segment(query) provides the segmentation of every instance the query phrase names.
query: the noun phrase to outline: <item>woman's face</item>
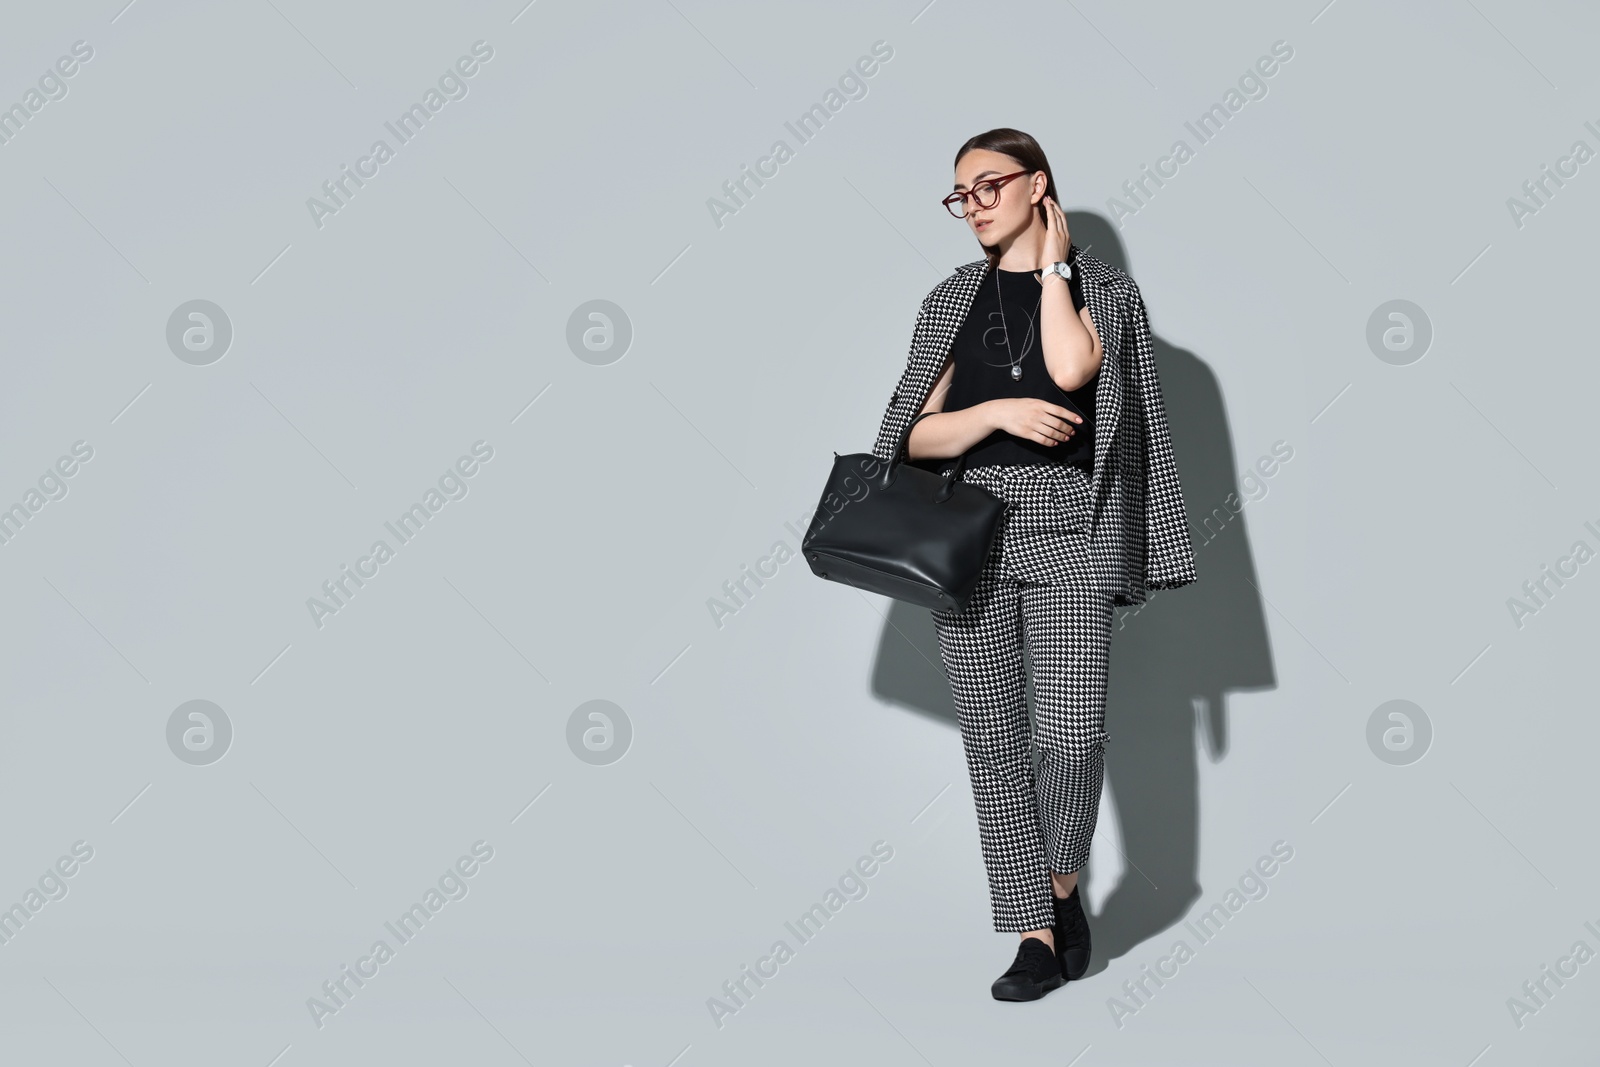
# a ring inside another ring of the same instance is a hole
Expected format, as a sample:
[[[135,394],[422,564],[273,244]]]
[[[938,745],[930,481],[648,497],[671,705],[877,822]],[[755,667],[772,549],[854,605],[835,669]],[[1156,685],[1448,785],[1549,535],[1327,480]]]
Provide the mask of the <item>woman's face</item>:
[[[1046,178],[1042,171],[1015,178],[1001,186],[998,200],[993,207],[982,208],[970,196],[966,202],[966,223],[982,245],[991,247],[1008,243],[1030,227],[1035,211],[1033,204],[1043,197]],[[975,149],[960,158],[956,166],[954,191],[969,191],[987,179],[997,179],[1027,168],[1008,155],[986,149]]]

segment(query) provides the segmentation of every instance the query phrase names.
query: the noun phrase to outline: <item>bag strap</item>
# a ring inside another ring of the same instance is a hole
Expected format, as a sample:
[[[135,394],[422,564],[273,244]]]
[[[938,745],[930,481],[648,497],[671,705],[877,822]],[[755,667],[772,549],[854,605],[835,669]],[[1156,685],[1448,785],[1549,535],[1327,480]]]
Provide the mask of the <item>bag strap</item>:
[[[897,464],[902,461],[903,457],[908,459],[908,448],[909,438],[916,424],[926,417],[939,412],[923,412],[912,420],[901,434],[895,454],[891,461],[892,464]]]
[[[915,425],[924,418],[942,412],[924,412],[915,417],[901,434],[896,451],[885,474],[882,485],[886,487],[891,484],[900,465],[909,458],[908,453],[909,438]],[[935,500],[941,502],[949,497],[955,481],[959,480],[963,472],[966,456],[965,451],[956,458],[956,466],[944,477],[944,486],[936,493]]]

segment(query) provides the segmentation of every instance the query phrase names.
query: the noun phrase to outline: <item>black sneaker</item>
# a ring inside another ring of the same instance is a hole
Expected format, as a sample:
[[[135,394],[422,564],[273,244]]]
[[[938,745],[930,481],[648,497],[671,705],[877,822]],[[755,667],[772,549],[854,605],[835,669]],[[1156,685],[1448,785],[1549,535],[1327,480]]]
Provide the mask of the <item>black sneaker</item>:
[[[1030,937],[1021,940],[1014,963],[992,986],[992,995],[996,1000],[1024,1001],[1037,999],[1063,984],[1063,972],[1054,950],[1041,939]]]
[[[1081,978],[1088,968],[1091,952],[1091,937],[1079,892],[1079,886],[1075,884],[1072,892],[1067,898],[1053,898],[1056,919],[1053,931],[1063,977],[1069,980]]]

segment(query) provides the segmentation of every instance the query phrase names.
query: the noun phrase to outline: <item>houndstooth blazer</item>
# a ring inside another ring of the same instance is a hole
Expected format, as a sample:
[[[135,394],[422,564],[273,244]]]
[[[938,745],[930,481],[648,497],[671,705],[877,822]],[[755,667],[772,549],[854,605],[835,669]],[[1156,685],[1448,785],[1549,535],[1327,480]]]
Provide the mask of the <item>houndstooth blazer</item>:
[[[1118,605],[1144,605],[1151,590],[1177,588],[1197,580],[1186,511],[1158,380],[1147,313],[1138,287],[1130,275],[1073,245],[1068,257],[1080,279],[1084,300],[1101,339],[1104,354],[1094,409],[1094,468],[1089,487],[1092,527],[1086,545],[1093,571]],[[903,431],[920,411],[946,363],[953,340],[966,317],[980,283],[987,277],[987,258],[962,265],[927,295],[916,318],[908,359],[881,422],[873,452],[881,461],[890,461]],[[1049,525],[1037,512],[1050,506],[1050,494],[1029,492],[1021,505],[1027,526]]]

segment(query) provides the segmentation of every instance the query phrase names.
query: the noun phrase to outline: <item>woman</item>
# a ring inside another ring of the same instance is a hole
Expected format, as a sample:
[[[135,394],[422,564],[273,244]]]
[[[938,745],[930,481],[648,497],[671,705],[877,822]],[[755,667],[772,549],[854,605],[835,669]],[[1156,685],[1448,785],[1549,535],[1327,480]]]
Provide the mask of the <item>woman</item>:
[[[1144,604],[1151,589],[1174,588],[1195,581],[1194,562],[1142,297],[1131,276],[1072,246],[1048,162],[1034,137],[1005,127],[972,137],[956,154],[954,191],[944,202],[951,214],[964,220],[986,254],[937,285],[922,302],[909,359],[879,430],[875,455],[889,461],[908,423],[907,461],[943,473],[965,454],[964,479],[1011,503],[974,595],[960,612],[933,610],[972,784],[996,930],[1021,935],[1013,965],[991,986],[997,1000],[1033,1000],[1086,972],[1092,946],[1077,881],[1096,826],[1103,775],[1105,693],[1113,606]],[[1036,725],[1029,736],[1023,644],[1032,665]]]

